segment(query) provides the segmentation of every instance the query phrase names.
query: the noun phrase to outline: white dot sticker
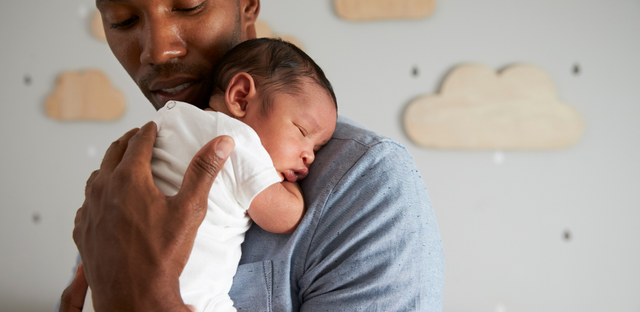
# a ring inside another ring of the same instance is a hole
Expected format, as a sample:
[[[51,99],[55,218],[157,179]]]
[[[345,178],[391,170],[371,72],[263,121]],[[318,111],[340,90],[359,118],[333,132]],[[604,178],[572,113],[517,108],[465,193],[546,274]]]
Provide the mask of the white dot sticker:
[[[505,159],[505,156],[503,152],[501,151],[496,151],[493,156],[493,160],[496,165],[499,165],[503,163]]]
[[[88,8],[84,5],[80,5],[78,8],[78,14],[80,18],[85,18],[87,16],[88,12]]]
[[[88,157],[93,158],[97,156],[97,148],[95,146],[91,145],[87,147],[87,153]]]

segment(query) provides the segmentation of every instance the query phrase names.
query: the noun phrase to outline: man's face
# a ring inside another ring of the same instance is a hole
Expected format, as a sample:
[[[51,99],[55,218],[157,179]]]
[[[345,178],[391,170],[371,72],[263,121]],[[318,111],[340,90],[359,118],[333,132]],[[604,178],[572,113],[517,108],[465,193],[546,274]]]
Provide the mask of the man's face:
[[[259,11],[259,1],[253,0],[96,0],[97,7],[101,13],[106,36],[111,49],[118,60],[140,88],[143,93],[158,110],[169,100],[176,100],[190,103],[206,108],[212,88],[210,76],[214,66],[224,53],[241,41],[255,36],[253,25]]]

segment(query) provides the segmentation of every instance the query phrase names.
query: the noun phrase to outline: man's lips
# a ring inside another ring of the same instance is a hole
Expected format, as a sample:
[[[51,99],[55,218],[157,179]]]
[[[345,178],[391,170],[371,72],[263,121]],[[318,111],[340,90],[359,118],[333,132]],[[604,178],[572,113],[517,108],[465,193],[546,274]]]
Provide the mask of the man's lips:
[[[172,88],[164,88],[157,91],[159,91],[173,95],[177,94],[178,93],[186,88],[192,84],[189,82],[186,83],[182,84]]]
[[[180,88],[184,88],[185,84],[189,85],[195,82],[196,80],[191,78],[185,77],[176,78],[164,80],[159,80],[154,82],[149,86],[149,90],[153,92],[165,92],[169,93],[170,90]]]
[[[200,81],[183,79],[173,79],[173,80],[158,82],[154,83],[150,88],[151,93],[161,107],[169,100],[176,100],[193,104],[199,104],[197,103],[192,103],[198,99]]]

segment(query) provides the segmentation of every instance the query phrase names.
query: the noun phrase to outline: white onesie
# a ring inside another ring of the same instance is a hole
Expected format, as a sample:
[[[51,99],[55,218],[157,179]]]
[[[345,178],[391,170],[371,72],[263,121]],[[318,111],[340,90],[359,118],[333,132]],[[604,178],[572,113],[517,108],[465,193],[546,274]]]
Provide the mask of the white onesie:
[[[195,306],[198,312],[209,311],[236,311],[228,294],[241,256],[241,244],[251,223],[246,211],[255,196],[272,184],[281,182],[280,176],[275,169],[269,155],[262,145],[256,132],[246,124],[222,113],[202,110],[192,105],[176,101],[170,101],[158,111],[154,119],[158,128],[151,164],[155,184],[167,195],[174,195],[178,192],[185,172],[192,158],[201,147],[219,135],[229,135],[235,140],[235,147],[213,184],[208,201],[208,208],[205,219],[198,230],[192,252],[180,278],[181,295],[185,303]]]

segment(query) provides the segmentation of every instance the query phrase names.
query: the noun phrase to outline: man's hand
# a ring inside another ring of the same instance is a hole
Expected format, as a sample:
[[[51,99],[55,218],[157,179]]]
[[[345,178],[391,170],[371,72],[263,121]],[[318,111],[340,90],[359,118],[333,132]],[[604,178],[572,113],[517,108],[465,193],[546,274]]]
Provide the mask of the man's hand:
[[[87,181],[84,204],[77,212],[73,237],[82,258],[86,280],[92,289],[92,299],[96,311],[190,311],[181,300],[178,279],[189,257],[197,231],[206,213],[208,193],[215,178],[234,147],[234,141],[228,137],[218,137],[207,144],[195,155],[186,172],[180,191],[174,196],[166,196],[154,185],[150,165],[157,128],[151,121],[140,129],[133,129],[112,144],[107,151],[99,170],[93,172]],[[72,308],[78,303],[76,298],[68,304]]]
[[[73,280],[69,286],[64,290],[62,295],[59,308],[59,312],[82,312],[85,298],[88,289],[88,285],[84,273],[83,265],[84,264],[80,263],[77,268],[76,273]]]

